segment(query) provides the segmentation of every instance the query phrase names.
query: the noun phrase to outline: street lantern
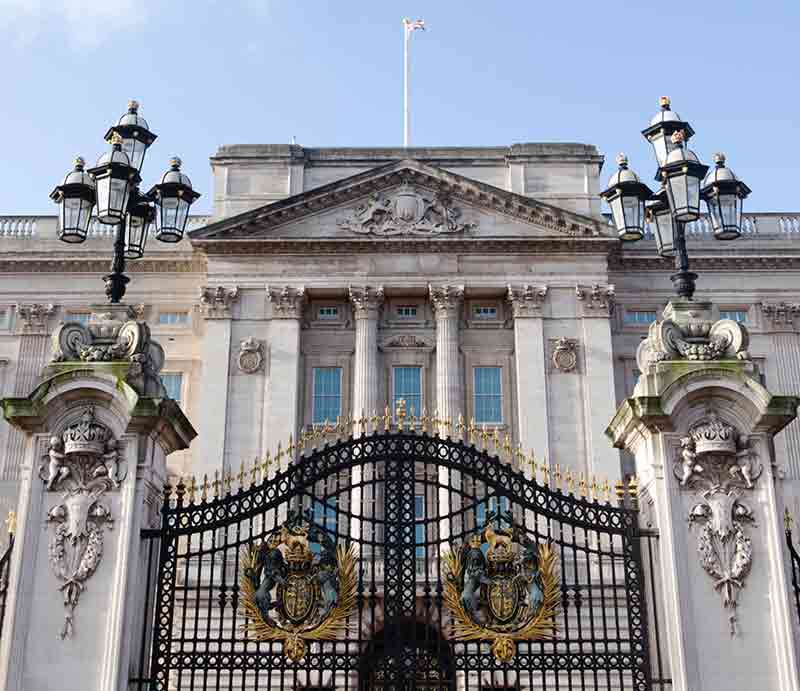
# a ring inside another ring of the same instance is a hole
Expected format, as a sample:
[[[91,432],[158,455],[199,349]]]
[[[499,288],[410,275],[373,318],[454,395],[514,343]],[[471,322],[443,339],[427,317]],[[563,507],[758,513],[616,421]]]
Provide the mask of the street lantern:
[[[652,119],[650,125],[641,132],[652,146],[659,168],[665,164],[668,156],[675,147],[672,141],[672,136],[675,132],[684,131],[686,140],[692,137],[694,132],[689,123],[681,120],[679,115],[670,109],[671,103],[669,98],[664,96],[660,100],[661,110]]]
[[[158,136],[149,130],[147,121],[138,114],[139,104],[135,99],[128,102],[128,111],[119,119],[117,124],[111,127],[106,134],[105,139],[109,142],[116,132],[122,139],[122,150],[129,158],[130,164],[140,174],[146,151]]]
[[[715,237],[719,240],[732,240],[738,238],[741,234],[741,225],[743,200],[752,192],[747,185],[737,179],[732,170],[725,165],[726,161],[725,155],[717,152],[714,156],[715,167],[706,176],[701,193],[707,205]]]
[[[682,130],[673,134],[671,138],[675,147],[668,155],[666,161],[660,170],[661,176],[666,185],[667,195],[670,207],[675,220],[683,222],[690,222],[700,217],[700,185],[709,168],[700,162],[695,153],[685,147],[685,135]]]
[[[85,162],[83,158],[77,157],[74,163],[74,169],[66,175],[61,185],[57,186],[50,195],[51,199],[60,204],[58,236],[62,241],[75,244],[82,243],[86,239],[91,219],[91,213],[96,200],[96,191],[95,182],[91,175],[84,170]]]
[[[189,178],[180,172],[180,160],[175,157],[169,170],[148,194],[142,194],[139,188],[141,168],[146,151],[156,138],[138,112],[138,103],[130,101],[127,113],[105,135],[113,148],[99,159],[96,167],[84,172],[84,160],[78,159],[74,168],[49,196],[60,205],[59,239],[76,244],[85,241],[91,221],[91,212],[96,203],[96,219],[102,223],[117,225],[110,273],[103,277],[110,303],[119,303],[124,296],[130,279],[125,275],[126,261],[143,257],[151,223],[157,221],[157,238],[165,242],[177,242],[182,238],[188,218],[189,207],[201,195],[193,190]]]
[[[132,188],[139,182],[138,172],[130,164],[130,159],[122,150],[122,140],[119,134],[114,134],[111,139],[112,145],[111,151],[102,155],[98,161],[96,167],[88,171],[95,178],[97,197],[97,217],[100,222],[106,224],[116,224],[121,222],[127,212],[128,202]]]
[[[645,201],[652,196],[652,192],[639,178],[636,173],[628,168],[628,160],[626,155],[622,153],[617,156],[618,171],[613,174],[609,180],[607,188],[600,195],[610,206],[614,223],[620,240],[627,241],[636,241],[642,238],[644,234]]]
[[[654,195],[647,207],[647,220],[653,231],[656,242],[658,254],[664,257],[675,256],[675,224],[667,198],[666,189],[662,186],[661,190]]]
[[[153,199],[155,206],[156,236],[160,241],[172,243],[179,242],[183,237],[190,207],[200,195],[193,190],[190,179],[180,171],[181,161],[179,157],[173,157],[170,161],[170,168],[163,176],[160,182],[148,192],[148,196]]]

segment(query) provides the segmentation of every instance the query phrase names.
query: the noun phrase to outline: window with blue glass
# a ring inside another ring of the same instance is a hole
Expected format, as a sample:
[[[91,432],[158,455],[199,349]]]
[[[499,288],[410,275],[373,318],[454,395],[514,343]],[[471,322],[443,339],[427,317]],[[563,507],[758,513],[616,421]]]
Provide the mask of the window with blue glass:
[[[495,496],[491,496],[476,506],[475,515],[476,527],[483,527],[486,523],[487,517],[491,514],[497,515],[499,510],[500,515],[510,511],[510,502],[508,497],[504,496],[499,497]]]
[[[168,397],[175,400],[179,404],[181,404],[182,384],[182,373],[168,373],[166,374],[160,374],[161,380],[166,390]]]
[[[416,570],[418,574],[425,572],[425,563],[426,547],[425,549],[426,535],[425,524],[422,522],[425,518],[425,499],[424,495],[415,495],[415,540]]]
[[[475,367],[474,372],[474,414],[475,422],[479,424],[490,423],[502,423],[502,404],[501,367]]]
[[[422,409],[421,376],[421,367],[394,367],[394,384],[393,411],[396,411],[399,399],[404,399],[406,404],[406,411],[410,416],[412,407],[415,415],[420,416]]]
[[[657,319],[657,312],[654,310],[626,310],[624,316],[624,320],[626,324],[637,324],[646,325],[656,321]]]
[[[336,497],[331,497],[324,501],[315,499],[312,506],[313,523],[325,529],[333,541],[336,542],[338,529],[337,520],[337,501]],[[321,547],[317,544],[312,543],[311,548],[314,553],[319,553]]]
[[[319,424],[329,421],[334,422],[341,413],[342,402],[341,385],[341,368],[335,367],[319,367],[313,369],[313,412],[312,423]]]
[[[739,323],[747,323],[747,310],[739,309],[737,310],[720,310],[720,319],[726,319],[733,320]]]

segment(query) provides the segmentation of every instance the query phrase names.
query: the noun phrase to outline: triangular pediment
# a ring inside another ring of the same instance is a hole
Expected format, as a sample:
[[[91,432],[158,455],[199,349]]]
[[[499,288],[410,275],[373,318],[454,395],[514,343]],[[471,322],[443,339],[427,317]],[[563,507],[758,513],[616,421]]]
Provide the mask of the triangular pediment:
[[[568,211],[414,160],[409,159],[370,170],[211,224],[189,234],[194,245],[209,249],[223,243],[314,241],[427,240],[467,240],[606,239],[608,235],[603,224],[595,219]]]

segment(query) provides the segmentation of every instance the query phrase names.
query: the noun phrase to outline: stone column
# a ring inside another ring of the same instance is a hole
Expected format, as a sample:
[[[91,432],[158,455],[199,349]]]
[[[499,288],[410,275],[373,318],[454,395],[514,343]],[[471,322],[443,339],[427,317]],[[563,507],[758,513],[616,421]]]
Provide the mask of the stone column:
[[[615,290],[613,285],[598,285],[589,286],[576,286],[576,296],[579,315],[582,319],[583,341],[586,368],[584,379],[586,389],[585,406],[587,471],[597,477],[615,478],[620,476],[621,465],[619,452],[609,447],[604,440],[605,421],[612,417],[616,409],[616,399],[614,377],[614,363],[611,328],[611,318],[614,312]]]
[[[369,417],[378,410],[378,387],[379,383],[377,331],[379,314],[384,298],[383,287],[358,286],[350,286],[348,291],[355,318],[355,339],[352,414],[353,419],[358,419],[364,416]]]
[[[798,397],[774,395],[761,385],[759,371],[747,352],[747,330],[728,319],[712,323],[710,303],[677,300],[666,307],[664,319],[654,324],[636,356],[642,374],[631,396],[620,407],[607,431],[616,446],[635,454],[641,505],[647,508],[659,532],[659,558],[654,580],[663,605],[662,632],[666,639],[674,690],[797,691],[800,687],[797,644],[793,637],[797,613],[790,598],[782,520],[784,487],[777,471],[773,437],[796,417]]]
[[[545,365],[546,356],[543,323],[543,310],[547,294],[547,286],[516,286],[508,285],[507,297],[514,317],[516,378],[519,421],[519,443],[526,452],[532,450],[538,458],[550,457],[547,379]],[[531,469],[525,464],[525,472],[530,475]]]
[[[453,286],[449,285],[435,286],[429,285],[429,294],[436,318],[436,407],[440,420],[455,422],[464,409],[463,366],[459,344],[459,322],[463,307],[464,286]],[[462,485],[459,472],[450,472],[442,466],[438,472],[440,485],[438,501],[439,511],[439,536],[442,552],[450,533],[450,518],[452,511],[448,482],[458,488]],[[439,429],[440,437],[457,436],[454,427],[449,432],[443,422]]]
[[[226,470],[225,455],[225,442],[227,415],[229,366],[230,360],[232,307],[239,297],[239,287],[201,287],[199,309],[204,321],[204,332],[201,349],[202,357],[202,369],[199,398],[201,402],[199,425],[201,431],[197,445],[198,451],[193,460],[193,473],[202,479],[206,474],[212,481],[216,470],[222,474]]]
[[[436,408],[441,420],[451,420],[454,424],[464,409],[463,364],[460,350],[459,327],[463,303],[464,287],[448,285],[436,286],[429,285],[429,294],[436,318]],[[442,437],[448,434],[443,424],[439,429]]]
[[[166,474],[166,456],[173,451],[187,448],[196,433],[175,402],[166,398],[158,376],[164,351],[150,339],[146,324],[126,322],[107,320],[112,338],[98,338],[81,324],[65,324],[54,337],[58,342],[57,360],[46,369],[43,382],[29,395],[2,400],[4,418],[24,434],[24,459],[21,465],[17,529],[10,575],[6,616],[0,648],[0,689],[15,691],[60,687],[88,691],[116,691],[127,688],[132,661],[138,658],[143,622],[142,604],[147,573],[147,546],[140,538],[141,529],[158,526],[160,499]],[[95,361],[80,361],[84,346]]]
[[[299,426],[301,354],[300,349],[301,320],[306,299],[305,287],[279,286],[269,286],[266,291],[272,310],[269,332],[268,360],[269,364],[268,390],[266,398],[264,434],[265,452],[274,452],[280,442],[285,449],[290,435],[296,440]]]
[[[58,311],[54,304],[20,304],[16,306],[17,330],[19,337],[19,346],[14,391],[15,395],[27,395],[38,383],[40,375],[50,351],[50,336],[49,320]],[[19,430],[14,430],[9,433],[5,456],[0,462],[0,480],[4,494],[16,495],[16,490],[19,479],[19,469],[24,448],[24,436]],[[13,502],[17,498],[12,496]]]
[[[356,420],[363,417],[368,418],[378,409],[378,386],[379,382],[377,332],[378,317],[384,298],[383,287],[350,286],[348,292],[355,318],[355,339],[352,416]],[[375,539],[374,535],[362,535],[362,499],[367,505],[366,515],[370,517],[376,498],[374,492],[375,486],[370,482],[375,478],[362,476],[362,468],[355,466],[351,472],[350,510],[351,514],[350,534],[357,545],[362,537],[371,540]],[[359,425],[354,426],[354,434],[366,434],[369,430],[366,423],[363,428]],[[362,480],[367,482],[366,493],[362,493]]]
[[[800,391],[800,335],[797,324],[800,317],[800,304],[779,303],[761,303],[762,323],[764,331],[772,334],[774,361],[771,368],[777,387],[783,391]],[[784,467],[786,478],[793,481],[800,480],[800,423],[795,422],[787,427],[784,437],[786,452]]]

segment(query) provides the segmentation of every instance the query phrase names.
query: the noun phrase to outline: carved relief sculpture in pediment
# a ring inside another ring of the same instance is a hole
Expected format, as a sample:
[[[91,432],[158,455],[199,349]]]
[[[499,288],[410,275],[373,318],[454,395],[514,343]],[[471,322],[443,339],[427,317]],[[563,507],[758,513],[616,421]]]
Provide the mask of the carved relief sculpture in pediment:
[[[752,489],[762,472],[762,466],[754,460],[755,453],[750,449],[747,439],[741,436],[735,428],[722,420],[716,411],[710,410],[702,421],[691,428],[688,434],[681,439],[681,446],[674,469],[681,486],[694,492],[700,500],[690,508],[688,519],[690,526],[700,526],[697,545],[701,566],[713,580],[714,588],[723,595],[723,608],[728,609],[731,634],[736,634],[736,610],[739,590],[743,587],[752,565],[752,552],[751,539],[744,528],[755,521],[752,510],[742,499],[744,493]]]
[[[453,204],[452,198],[446,192],[429,192],[421,193],[412,186],[406,184],[391,193],[377,192],[370,195],[367,200],[355,207],[349,218],[337,221],[340,227],[358,234],[381,236],[408,235],[435,235],[461,233],[474,229],[477,224],[461,222],[461,210]]]
[[[77,422],[69,426],[59,435],[51,437],[48,452],[41,462],[40,475],[48,492],[61,492],[60,501],[48,511],[46,520],[54,529],[49,545],[49,559],[55,575],[62,584],[60,588],[66,613],[60,638],[72,637],[74,625],[74,611],[88,580],[99,567],[103,552],[104,530],[112,528],[114,520],[109,505],[103,501],[107,492],[118,489],[126,474],[119,444],[109,429],[96,420],[93,407],[86,407]]]

